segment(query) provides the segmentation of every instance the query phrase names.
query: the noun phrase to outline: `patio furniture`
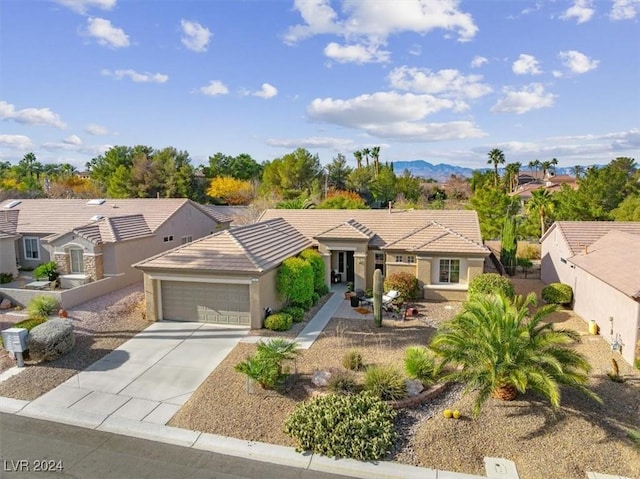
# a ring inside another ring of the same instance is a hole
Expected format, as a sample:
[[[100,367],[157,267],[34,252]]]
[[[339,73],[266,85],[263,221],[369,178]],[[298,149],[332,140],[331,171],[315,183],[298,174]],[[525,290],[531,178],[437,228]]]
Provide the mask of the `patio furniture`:
[[[400,293],[396,290],[391,290],[382,295],[382,306],[385,311],[393,311],[395,308],[393,302],[400,297]],[[373,305],[375,299],[371,298],[362,298],[361,301],[369,304]]]

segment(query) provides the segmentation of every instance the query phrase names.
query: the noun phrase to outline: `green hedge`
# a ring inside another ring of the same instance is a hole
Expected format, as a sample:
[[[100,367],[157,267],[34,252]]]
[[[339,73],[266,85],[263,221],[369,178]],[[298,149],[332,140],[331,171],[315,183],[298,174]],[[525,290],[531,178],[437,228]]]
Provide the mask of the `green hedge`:
[[[293,306],[286,308],[279,312],[291,315],[294,323],[298,323],[303,321],[304,319],[305,310],[302,308],[294,306]]]
[[[282,312],[274,314],[267,317],[264,324],[265,328],[275,331],[286,331],[292,328],[293,321],[293,317],[289,314]]]
[[[468,298],[470,299],[474,296],[478,295],[495,294],[502,294],[512,300],[515,296],[515,291],[512,282],[507,278],[495,273],[484,273],[473,278],[468,287]]]
[[[542,299],[547,303],[552,304],[559,304],[561,305],[570,304],[572,300],[573,292],[571,286],[561,283],[551,283],[542,290],[541,295]]]
[[[301,258],[293,257],[285,260],[280,267],[277,274],[276,283],[277,290],[281,298],[289,302],[293,305],[300,306],[307,310],[313,305],[314,281],[314,274],[313,269],[309,262]],[[306,307],[307,303],[310,306]]]
[[[313,270],[314,291],[319,293],[325,285],[325,265],[322,256],[315,249],[307,249],[302,251],[299,256],[310,264]]]

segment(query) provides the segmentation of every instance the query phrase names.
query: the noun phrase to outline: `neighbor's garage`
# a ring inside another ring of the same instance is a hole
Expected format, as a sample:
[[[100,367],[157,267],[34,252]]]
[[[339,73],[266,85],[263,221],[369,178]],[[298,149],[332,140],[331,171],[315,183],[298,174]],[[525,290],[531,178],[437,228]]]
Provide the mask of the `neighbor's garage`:
[[[166,320],[189,321],[250,326],[251,322],[249,284],[231,284],[172,281],[162,280],[160,283],[162,307],[162,318]]]

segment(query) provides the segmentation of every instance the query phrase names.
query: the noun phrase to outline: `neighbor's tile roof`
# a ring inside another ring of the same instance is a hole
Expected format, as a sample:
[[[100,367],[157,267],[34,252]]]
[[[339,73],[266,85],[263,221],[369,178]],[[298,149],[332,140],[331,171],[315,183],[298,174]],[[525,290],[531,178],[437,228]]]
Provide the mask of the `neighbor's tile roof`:
[[[88,204],[88,199],[21,199],[17,205],[10,209],[4,208],[13,200],[0,201],[0,217],[5,211],[18,212],[17,232],[24,234],[40,234],[57,236],[79,228],[85,227],[94,222],[90,219],[98,215],[104,218],[127,217],[134,215],[143,215],[147,228],[154,233],[158,228],[183,206],[189,203],[211,217],[216,220],[215,216],[207,209],[187,199],[178,198],[176,199],[108,199],[102,204]],[[127,228],[122,225],[123,230]]]
[[[540,240],[542,242],[551,235],[554,230],[558,229],[560,234],[563,236],[572,254],[575,255],[582,251],[585,247],[594,243],[608,232],[613,230],[626,232],[631,234],[640,235],[640,222],[621,222],[599,221],[561,221],[554,223]]]
[[[276,218],[271,220],[222,231],[155,256],[133,265],[143,270],[152,269],[175,269],[205,272],[219,271],[226,272],[246,272],[251,273],[267,271],[277,266],[285,259],[295,255],[311,245],[310,241],[283,219]]]
[[[282,217],[308,238],[315,239],[321,234],[346,223],[351,220],[374,233],[369,242],[369,246],[381,248],[399,240],[416,230],[434,222],[467,240],[482,245],[482,240],[476,212],[471,210],[333,210],[308,209],[304,210],[269,209],[264,212],[260,219],[267,220],[277,217]],[[453,253],[458,252],[463,253],[467,252],[467,245],[451,245],[454,249],[447,251]],[[483,247],[477,252],[489,253]]]
[[[453,252],[465,254],[470,253],[482,254],[488,252],[487,247],[481,244],[469,239],[432,220],[430,223],[417,229],[412,231],[403,237],[386,245],[381,249],[394,250],[404,250],[419,253],[448,253]]]
[[[6,210],[0,209],[0,231],[8,236],[12,236],[17,234],[18,218],[18,211]]]
[[[323,232],[313,237],[316,239],[350,239],[371,240],[375,235],[375,233],[365,226],[353,219],[350,219]]]
[[[120,241],[151,235],[152,233],[145,220],[143,215],[138,214],[136,215],[122,216],[110,218],[105,218],[96,222],[73,230],[73,232],[86,239],[95,243],[104,243]]]
[[[640,299],[640,235],[614,230],[607,233],[588,247],[586,254],[582,252],[569,259],[572,263],[625,294],[636,299]]]

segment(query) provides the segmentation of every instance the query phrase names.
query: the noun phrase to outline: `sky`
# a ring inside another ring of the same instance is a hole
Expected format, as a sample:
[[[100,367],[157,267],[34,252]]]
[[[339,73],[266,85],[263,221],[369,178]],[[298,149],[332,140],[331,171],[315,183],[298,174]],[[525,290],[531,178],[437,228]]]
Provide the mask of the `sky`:
[[[420,160],[474,168],[485,168],[490,149],[501,148],[508,163],[557,158],[561,167],[606,163],[623,155],[640,159],[640,0],[294,0],[3,0],[0,4],[0,161],[17,162],[30,151],[43,163],[70,163],[81,171],[87,162],[115,145],[169,147],[189,152],[193,165],[205,164],[217,151],[232,156],[248,152],[258,163],[278,158],[302,146],[328,164],[340,152],[355,166],[353,151],[380,145],[380,161]]]

